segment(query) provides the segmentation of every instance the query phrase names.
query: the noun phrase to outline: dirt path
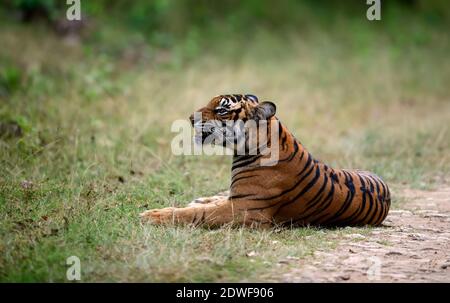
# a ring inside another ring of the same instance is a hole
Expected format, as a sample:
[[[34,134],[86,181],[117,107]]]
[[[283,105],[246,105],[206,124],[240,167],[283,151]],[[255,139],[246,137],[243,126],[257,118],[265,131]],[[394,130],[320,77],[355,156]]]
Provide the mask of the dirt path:
[[[403,189],[393,193],[408,201],[401,204],[400,209],[391,210],[385,222],[385,226],[373,229],[370,233],[365,235],[355,234],[349,235],[332,251],[317,251],[312,257],[300,261],[299,267],[283,275],[280,281],[289,282],[432,282],[450,282],[450,187],[446,187],[433,191],[427,191]]]

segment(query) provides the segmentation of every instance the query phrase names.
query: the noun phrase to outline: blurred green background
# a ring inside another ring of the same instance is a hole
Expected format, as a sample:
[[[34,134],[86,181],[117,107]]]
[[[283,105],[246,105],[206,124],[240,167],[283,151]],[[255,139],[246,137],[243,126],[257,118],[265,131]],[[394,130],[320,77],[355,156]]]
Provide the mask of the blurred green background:
[[[184,205],[193,199],[227,189],[230,176],[230,158],[225,156],[172,156],[170,146],[173,135],[169,128],[175,119],[184,119],[214,96],[223,93],[251,93],[277,104],[277,116],[316,157],[333,166],[371,170],[383,177],[392,188],[395,209],[402,200],[401,188],[431,189],[450,183],[450,58],[450,13],[448,1],[428,0],[381,1],[381,21],[367,21],[367,1],[271,1],[267,0],[229,1],[186,0],[170,1],[81,0],[82,19],[79,23],[66,21],[66,1],[48,0],[2,0],[0,8],[0,281],[65,281],[65,258],[74,254],[82,260],[82,281],[270,281],[290,264],[281,265],[277,262],[287,256],[302,258],[317,249],[325,249],[344,233],[364,233],[366,229],[322,230],[309,228],[274,232],[227,228],[211,231],[198,229],[144,226],[139,223],[138,213],[150,208]],[[256,250],[257,255],[250,263],[247,253]]]
[[[357,47],[367,52],[379,42],[391,43],[401,51],[407,47],[424,46],[431,41],[429,30],[447,32],[449,24],[449,10],[446,1],[436,0],[424,1],[416,0],[382,1],[382,22],[367,22],[366,11],[369,6],[362,0],[339,1],[283,0],[273,4],[270,0],[224,1],[192,0],[157,0],[151,1],[100,0],[96,1],[80,1],[83,14],[83,25],[89,28],[82,42],[89,45],[103,44],[101,51],[110,54],[117,54],[133,44],[147,44],[154,51],[165,49],[173,50],[179,58],[172,58],[176,60],[191,59],[208,53],[229,54],[239,58],[251,44],[261,43],[260,48],[270,48],[269,52],[275,52],[279,49],[289,49],[293,35],[304,39],[319,32],[335,34],[336,45],[349,44],[349,51]],[[67,7],[65,1],[49,0],[5,0],[1,6],[3,27],[12,22],[23,22],[33,27],[40,23],[48,25],[48,30],[61,31],[60,24],[64,20]],[[260,41],[264,35],[272,37],[274,41]],[[387,40],[380,41],[380,36]]]

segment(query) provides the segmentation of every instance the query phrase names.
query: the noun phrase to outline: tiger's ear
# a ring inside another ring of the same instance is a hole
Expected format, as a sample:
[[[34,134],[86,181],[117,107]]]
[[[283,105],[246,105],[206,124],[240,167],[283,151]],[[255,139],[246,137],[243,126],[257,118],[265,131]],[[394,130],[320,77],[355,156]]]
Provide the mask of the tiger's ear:
[[[264,101],[256,107],[255,111],[255,115],[256,119],[261,120],[267,120],[274,116],[276,112],[276,105],[273,103],[269,101]]]
[[[245,97],[246,98],[254,102],[258,103],[259,101],[257,97],[257,96],[250,94],[246,94]]]

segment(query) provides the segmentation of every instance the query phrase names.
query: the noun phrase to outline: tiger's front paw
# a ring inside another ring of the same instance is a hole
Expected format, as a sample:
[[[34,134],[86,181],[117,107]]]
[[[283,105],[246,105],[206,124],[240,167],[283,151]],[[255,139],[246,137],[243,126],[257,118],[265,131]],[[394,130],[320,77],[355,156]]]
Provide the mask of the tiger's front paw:
[[[174,207],[167,207],[169,208],[156,209],[148,210],[143,212],[139,215],[141,219],[143,222],[147,222],[153,224],[172,224],[174,221]]]

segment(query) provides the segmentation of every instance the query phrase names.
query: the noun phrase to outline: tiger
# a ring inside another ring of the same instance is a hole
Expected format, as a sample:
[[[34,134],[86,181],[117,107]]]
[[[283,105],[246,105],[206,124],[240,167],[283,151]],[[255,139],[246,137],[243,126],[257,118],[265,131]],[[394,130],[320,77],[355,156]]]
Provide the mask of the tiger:
[[[229,224],[252,227],[271,228],[279,226],[313,226],[334,227],[357,226],[379,226],[387,216],[392,201],[388,185],[374,173],[361,170],[335,169],[314,158],[308,151],[280,121],[276,116],[276,105],[270,101],[260,102],[257,96],[250,94],[229,94],[214,97],[203,107],[196,112],[201,114],[201,120],[195,121],[193,113],[189,118],[192,125],[196,128],[195,137],[202,144],[209,144],[206,139],[213,134],[224,131],[226,123],[257,121],[266,123],[258,125],[259,131],[266,132],[266,146],[278,147],[278,161],[273,165],[261,164],[271,156],[258,148],[248,148],[250,137],[246,131],[239,133],[244,143],[244,152],[239,153],[234,148],[229,191],[210,197],[198,198],[184,207],[171,207],[148,210],[140,214],[142,221],[160,225],[180,224],[196,226],[217,227]],[[268,134],[274,130],[278,131],[278,140],[273,142]],[[213,127],[209,121],[219,121]],[[223,144],[228,139],[222,136]]]

